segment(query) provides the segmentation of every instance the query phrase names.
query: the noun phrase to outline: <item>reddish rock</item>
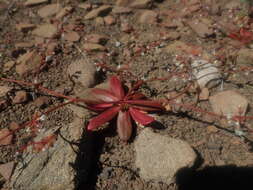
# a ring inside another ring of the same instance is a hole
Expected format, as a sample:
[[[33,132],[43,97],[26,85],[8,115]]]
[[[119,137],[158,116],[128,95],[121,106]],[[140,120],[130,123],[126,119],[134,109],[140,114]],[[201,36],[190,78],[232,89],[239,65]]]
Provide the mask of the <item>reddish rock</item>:
[[[7,145],[11,144],[11,143],[13,136],[13,135],[9,129],[5,128],[4,128],[0,130],[0,145]]]
[[[27,92],[25,91],[19,91],[17,92],[16,93],[14,99],[13,97],[13,102],[14,104],[18,104],[26,102],[28,98]]]
[[[17,130],[18,128],[19,130],[19,126],[20,127],[18,123],[14,122],[11,122],[9,125],[9,129],[13,131]]]
[[[104,17],[105,24],[108,25],[112,25],[116,23],[116,21],[114,17],[109,15],[109,16]]]

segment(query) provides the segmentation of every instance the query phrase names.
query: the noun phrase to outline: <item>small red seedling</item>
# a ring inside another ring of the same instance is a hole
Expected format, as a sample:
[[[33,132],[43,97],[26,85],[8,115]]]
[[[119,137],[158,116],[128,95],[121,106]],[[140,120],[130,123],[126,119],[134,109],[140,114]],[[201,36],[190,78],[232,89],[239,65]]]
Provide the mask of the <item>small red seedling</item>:
[[[160,102],[152,100],[145,100],[146,96],[141,93],[136,91],[142,83],[138,81],[126,94],[121,82],[115,75],[109,79],[109,83],[110,87],[109,90],[95,88],[90,92],[96,100],[92,104],[88,104],[90,109],[102,113],[95,117],[91,119],[88,126],[88,130],[94,130],[105,123],[111,120],[117,116],[117,131],[121,140],[127,141],[131,137],[132,131],[132,122],[131,118],[138,123],[145,126],[153,122],[154,118],[145,113],[148,111],[160,111],[165,109]]]

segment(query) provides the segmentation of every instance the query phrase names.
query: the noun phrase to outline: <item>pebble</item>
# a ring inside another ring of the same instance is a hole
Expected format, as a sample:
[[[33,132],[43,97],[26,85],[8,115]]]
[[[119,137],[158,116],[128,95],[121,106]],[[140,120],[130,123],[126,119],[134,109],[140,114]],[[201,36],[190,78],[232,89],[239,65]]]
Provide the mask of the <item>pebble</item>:
[[[75,83],[82,85],[83,88],[88,88],[94,85],[95,83],[95,78],[96,68],[94,64],[90,62],[85,59],[79,59],[77,60],[72,62],[68,67],[67,72],[69,76],[71,76]]]
[[[53,4],[47,5],[39,9],[38,12],[37,12],[40,17],[44,18],[52,16],[57,14],[61,9],[62,8],[61,5],[56,3],[57,4]]]
[[[144,11],[140,14],[139,19],[138,18],[139,23],[148,24],[153,24],[157,23],[158,18],[158,14],[154,11],[150,10],[146,10]]]
[[[18,58],[16,68],[16,72],[21,76],[22,76],[26,74],[34,72],[37,68],[38,70],[41,65],[42,59],[42,57],[35,51],[30,51],[32,52],[27,52],[27,53],[23,55]]]
[[[0,139],[0,145],[7,145],[11,144],[11,143],[13,136],[11,133],[10,135],[11,131],[9,129],[5,128],[4,128],[0,130],[0,137],[1,141]],[[10,134],[9,136],[5,136],[9,134]]]
[[[16,91],[15,97],[14,97],[12,102],[15,104],[18,104],[26,102],[28,99],[28,95],[26,91],[18,91],[17,93]]]
[[[63,36],[64,39],[71,42],[76,42],[80,40],[80,37],[78,33],[74,31],[71,31],[64,33]]]
[[[34,30],[33,29],[32,34],[40,37],[47,38],[53,38],[57,33],[57,27],[55,25],[51,24],[43,24],[39,26]]]
[[[114,25],[116,22],[115,18],[113,16],[109,15],[109,16],[104,17],[105,24],[108,25]]]

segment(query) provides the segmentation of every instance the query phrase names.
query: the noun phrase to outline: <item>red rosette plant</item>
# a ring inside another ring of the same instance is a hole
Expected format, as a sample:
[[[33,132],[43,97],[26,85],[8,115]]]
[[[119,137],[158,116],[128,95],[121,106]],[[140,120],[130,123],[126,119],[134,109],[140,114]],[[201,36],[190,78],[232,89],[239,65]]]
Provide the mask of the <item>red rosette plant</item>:
[[[107,122],[108,122],[117,116],[117,131],[121,140],[126,141],[131,137],[132,131],[132,120],[144,126],[149,124],[153,122],[154,118],[147,114],[147,111],[160,111],[165,109],[159,101],[151,100],[147,100],[145,96],[141,93],[137,91],[141,83],[137,83],[126,93],[121,82],[117,76],[112,76],[109,80],[109,90],[105,89],[95,88],[91,90],[91,94],[95,100],[91,103],[86,103],[91,110],[98,112],[100,112],[100,114],[90,120],[88,126],[88,130],[92,131],[96,129]]]

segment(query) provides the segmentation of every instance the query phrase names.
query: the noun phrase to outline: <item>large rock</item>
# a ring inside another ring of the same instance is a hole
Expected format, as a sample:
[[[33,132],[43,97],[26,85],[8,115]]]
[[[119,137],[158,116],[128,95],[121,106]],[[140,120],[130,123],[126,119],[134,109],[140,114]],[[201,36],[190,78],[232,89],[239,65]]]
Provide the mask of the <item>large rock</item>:
[[[173,183],[175,175],[179,169],[186,167],[192,167],[194,163],[196,158],[196,154],[190,146],[190,145],[185,142],[181,140],[172,138],[168,136],[165,136],[154,133],[150,128],[146,128],[140,134],[135,142],[136,159],[135,163],[138,168],[140,168],[140,175],[143,179],[148,180],[161,181],[168,184]]]
[[[229,90],[227,91],[220,92],[214,95],[209,98],[212,108],[215,113],[220,115],[224,115],[228,117],[232,117],[236,115],[245,115],[249,104],[247,99],[235,91]]]
[[[58,137],[57,141],[55,142],[54,146],[35,154],[30,153],[23,155],[23,161],[19,162],[14,172],[10,182],[12,189],[19,190],[71,190],[75,189],[75,180],[76,170],[70,165],[75,163],[77,159],[77,155],[73,148],[69,143],[70,142],[75,141],[81,138],[82,132],[84,127],[82,118],[75,117],[74,121],[70,124],[63,127],[60,132],[69,142],[62,138]],[[84,157],[87,157],[87,161],[82,164],[87,166],[88,169],[90,164],[88,157],[92,157],[92,152],[86,152]],[[84,176],[81,180],[85,180]],[[81,171],[84,173],[87,171]],[[24,167],[24,162],[26,164]]]

